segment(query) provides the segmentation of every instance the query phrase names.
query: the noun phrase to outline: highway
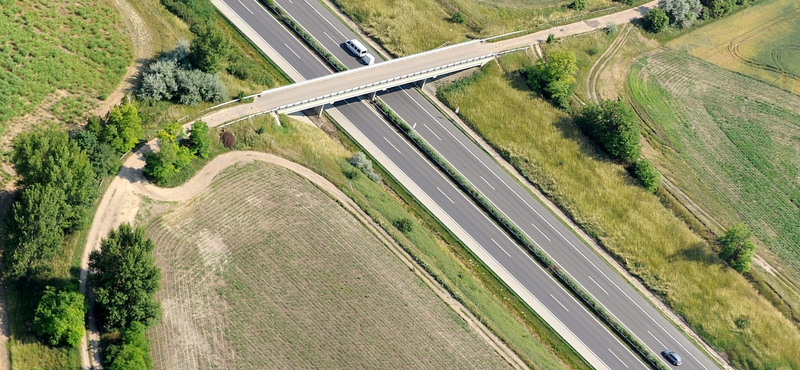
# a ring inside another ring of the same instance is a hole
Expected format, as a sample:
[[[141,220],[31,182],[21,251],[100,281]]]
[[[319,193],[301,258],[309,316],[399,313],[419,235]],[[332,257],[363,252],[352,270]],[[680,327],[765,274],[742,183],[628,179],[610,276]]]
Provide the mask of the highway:
[[[409,123],[417,123],[417,132],[558,263],[565,270],[637,336],[655,354],[666,348],[674,349],[684,357],[684,366],[691,369],[712,369],[718,367],[676,329],[598,256],[476,145],[451,123],[416,90],[395,88],[379,96]],[[570,296],[559,287],[522,250],[478,210],[474,205],[371,109],[356,98],[334,105],[392,164],[405,174],[466,231],[499,265],[563,323],[608,368],[642,368],[646,367],[614,338]],[[253,1],[226,0],[226,4],[267,41],[305,79],[327,75],[332,72],[282,28],[266,11]],[[279,0],[280,4],[330,51],[349,68],[357,68],[362,65],[340,46],[342,41],[356,37],[315,0]]]

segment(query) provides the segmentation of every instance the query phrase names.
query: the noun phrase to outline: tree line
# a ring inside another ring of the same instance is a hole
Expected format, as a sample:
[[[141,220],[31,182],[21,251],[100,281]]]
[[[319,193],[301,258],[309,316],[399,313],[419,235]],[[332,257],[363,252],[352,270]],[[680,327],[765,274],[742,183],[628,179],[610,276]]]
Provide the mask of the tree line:
[[[739,7],[755,2],[757,0],[660,0],[657,7],[652,9],[646,14],[641,23],[644,29],[652,33],[659,33],[663,31],[670,25],[680,28],[684,28],[691,27],[697,19],[719,18],[732,13]]]

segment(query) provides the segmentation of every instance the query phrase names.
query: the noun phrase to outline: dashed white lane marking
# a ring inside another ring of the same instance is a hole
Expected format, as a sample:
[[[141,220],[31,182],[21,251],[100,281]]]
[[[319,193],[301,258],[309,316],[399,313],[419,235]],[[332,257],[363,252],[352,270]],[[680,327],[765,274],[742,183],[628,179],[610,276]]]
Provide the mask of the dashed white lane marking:
[[[501,246],[492,238],[490,238],[502,251],[510,257],[511,257],[509,253]]]
[[[286,44],[284,42],[284,44],[288,50],[292,52],[298,59],[301,59],[299,55],[292,49]]]
[[[441,140],[441,138],[431,129],[430,128],[427,124],[423,123],[424,126],[435,136],[436,136],[437,139]]]
[[[390,145],[399,153],[401,153],[397,147],[393,144],[385,137],[383,137],[386,142]]]
[[[563,308],[568,312],[570,311],[557,299],[551,294],[549,295]]]
[[[450,202],[454,204],[453,200],[438,187],[436,187],[439,192],[447,198]]]
[[[598,284],[592,277],[587,275],[589,278],[591,280],[605,293],[608,295],[610,295],[603,287]]]
[[[492,188],[492,190],[497,190],[482,176],[480,176],[488,186]]]
[[[329,34],[326,33],[328,32],[323,31],[324,34],[334,43],[336,43],[336,39],[335,41]]]
[[[657,341],[658,341],[662,348],[667,349],[667,346],[662,343],[659,339],[648,330],[647,332]]]
[[[623,362],[611,349],[608,349],[609,352],[627,368],[629,368],[628,365]]]
[[[320,17],[342,36],[343,40],[344,39],[348,38],[326,18],[307,0],[304,0],[308,6],[312,8]]]
[[[241,5],[249,12],[252,14],[255,14],[240,0],[238,0]]]
[[[551,241],[551,239],[538,228],[535,224],[531,223],[532,226],[543,236],[549,241]]]

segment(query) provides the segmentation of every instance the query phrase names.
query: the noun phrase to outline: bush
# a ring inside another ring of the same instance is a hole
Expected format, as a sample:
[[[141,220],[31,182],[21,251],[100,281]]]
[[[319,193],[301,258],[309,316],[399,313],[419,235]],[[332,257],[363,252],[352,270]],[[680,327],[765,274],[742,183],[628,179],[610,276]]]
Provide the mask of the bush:
[[[586,0],[575,0],[568,6],[572,9],[580,11],[585,9],[586,5]]]
[[[653,33],[660,33],[666,28],[669,23],[669,18],[664,10],[660,8],[653,8],[646,14],[643,20],[643,26],[646,31]]]
[[[72,134],[70,138],[80,147],[85,151],[92,165],[94,173],[98,179],[107,176],[112,175],[117,173],[121,165],[121,161],[119,157],[111,148],[107,143],[101,143],[93,132],[85,130],[81,130]]]
[[[178,52],[170,53],[148,66],[137,94],[140,99],[152,99],[156,101],[171,100],[187,105],[194,105],[202,101],[221,102],[227,98],[227,90],[218,76],[197,70],[190,70],[182,57],[184,53]],[[176,50],[181,49],[180,45]]]
[[[466,18],[462,12],[458,11],[454,13],[451,18],[451,22],[458,24],[463,24],[466,22]]]
[[[189,139],[189,147],[195,151],[195,154],[203,158],[208,158],[210,150],[210,140],[208,136],[209,127],[205,122],[198,120],[192,124]]]
[[[50,345],[59,345],[66,344],[74,348],[79,347],[84,335],[84,316],[86,312],[86,308],[83,295],[77,292],[67,291],[56,292],[55,288],[48,286],[36,309],[34,319],[34,328],[39,336],[44,337]]]
[[[604,32],[607,36],[611,36],[617,33],[618,31],[618,25],[614,23],[611,23],[605,27],[604,28],[603,30]]]
[[[682,28],[690,27],[697,18],[703,9],[702,5],[699,0],[659,0],[658,7],[664,10],[670,20],[670,23],[678,26]]]
[[[555,39],[555,35],[553,34],[548,34],[548,36],[546,42],[547,44],[551,44]]]
[[[368,159],[364,153],[359,151],[352,157],[348,161],[351,165],[359,169],[370,179],[375,182],[380,182],[381,180],[380,176],[374,172],[372,162]]]
[[[650,192],[654,193],[658,187],[661,177],[659,172],[651,162],[643,158],[635,162],[633,174],[641,182],[642,186]]]
[[[146,326],[139,322],[132,322],[128,329],[122,331],[120,343],[109,344],[104,350],[104,361],[108,366],[108,370],[132,370],[153,369],[153,365],[150,353],[151,349],[145,334]]]
[[[197,31],[196,36],[191,42],[189,59],[193,67],[208,73],[215,73],[221,69],[222,65],[227,59],[230,51],[232,47],[230,39],[215,27],[206,25],[204,26],[196,26],[192,28]]]
[[[739,272],[744,273],[750,270],[752,260],[755,249],[755,246],[751,239],[752,233],[744,223],[740,223],[730,228],[723,237],[717,238],[721,248],[719,255],[722,259],[729,263],[731,267]]]
[[[572,51],[562,50],[558,49],[547,54],[547,62],[540,60],[535,64],[524,69],[523,72],[526,76],[528,86],[533,90],[542,93],[544,97],[550,99],[557,106],[566,110],[570,110],[569,101],[575,86],[577,67],[576,55]]]
[[[394,221],[393,224],[397,229],[403,233],[408,233],[412,231],[413,225],[412,221],[409,219],[405,218],[401,218]]]
[[[90,276],[103,328],[107,331],[130,329],[135,321],[149,326],[159,315],[160,307],[153,297],[159,286],[160,270],[156,267],[152,253],[154,247],[153,243],[145,237],[145,231],[142,227],[134,229],[127,223],[122,225],[116,230],[112,230],[106,239],[102,240],[100,251],[93,251],[90,256],[89,268],[93,272]]]
[[[584,107],[575,119],[577,124],[583,132],[601,146],[615,160],[627,163],[633,162],[641,155],[640,134],[639,128],[633,118],[633,114],[628,106],[618,101],[605,100],[598,105],[590,104]]]
[[[179,145],[177,141],[177,133],[165,129],[158,132],[159,144],[159,151],[146,153],[144,157],[146,162],[143,172],[158,184],[163,185],[169,182],[182,168],[190,163],[195,158],[192,152],[189,148]]]
[[[138,114],[136,107],[128,103],[123,103],[122,105],[112,108],[109,113],[105,123],[102,128],[99,138],[119,154],[126,153],[135,146],[144,134],[141,124],[141,120]]]

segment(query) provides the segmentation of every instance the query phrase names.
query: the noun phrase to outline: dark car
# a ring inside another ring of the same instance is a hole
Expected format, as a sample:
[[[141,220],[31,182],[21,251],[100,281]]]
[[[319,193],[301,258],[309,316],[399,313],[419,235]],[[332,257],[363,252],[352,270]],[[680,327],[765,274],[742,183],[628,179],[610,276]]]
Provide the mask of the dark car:
[[[671,350],[666,350],[661,352],[662,356],[669,362],[674,366],[678,366],[682,364],[682,360],[680,356],[673,351]]]

